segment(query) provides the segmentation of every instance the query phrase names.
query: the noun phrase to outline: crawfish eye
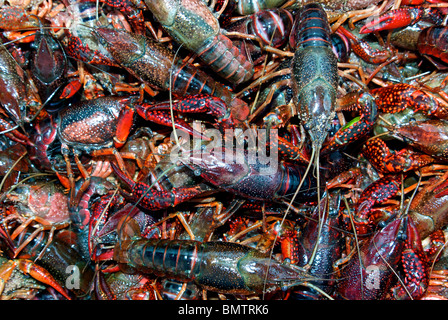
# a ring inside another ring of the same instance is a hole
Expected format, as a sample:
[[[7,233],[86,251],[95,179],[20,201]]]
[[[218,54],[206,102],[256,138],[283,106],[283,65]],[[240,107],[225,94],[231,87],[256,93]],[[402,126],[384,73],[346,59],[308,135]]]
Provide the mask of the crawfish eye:
[[[401,231],[397,234],[397,239],[403,241],[405,241],[407,238],[406,233]]]
[[[201,174],[201,169],[195,169],[197,170],[193,170],[195,171],[193,172],[195,176],[200,176]]]
[[[384,228],[387,224],[385,221],[381,221],[378,223],[378,227],[380,228]]]

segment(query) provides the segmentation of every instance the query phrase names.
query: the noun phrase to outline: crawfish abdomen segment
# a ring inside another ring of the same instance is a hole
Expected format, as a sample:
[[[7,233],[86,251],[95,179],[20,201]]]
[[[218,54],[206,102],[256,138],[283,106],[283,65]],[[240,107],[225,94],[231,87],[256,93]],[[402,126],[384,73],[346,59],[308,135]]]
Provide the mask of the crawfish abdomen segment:
[[[119,263],[125,261],[132,267],[140,271],[154,274],[160,276],[165,276],[182,281],[190,281],[194,279],[194,272],[197,272],[198,265],[195,263],[201,258],[203,249],[200,242],[194,241],[149,240],[140,239],[133,242],[127,247],[123,243],[124,251],[122,247]]]

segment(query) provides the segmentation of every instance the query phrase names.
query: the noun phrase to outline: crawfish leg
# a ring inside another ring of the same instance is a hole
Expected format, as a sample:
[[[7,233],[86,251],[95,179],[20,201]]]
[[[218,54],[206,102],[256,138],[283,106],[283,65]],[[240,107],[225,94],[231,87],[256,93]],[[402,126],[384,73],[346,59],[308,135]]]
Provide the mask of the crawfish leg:
[[[76,196],[74,199],[73,205],[78,205],[81,198],[84,193],[87,189],[90,184],[90,175],[83,165],[79,159],[79,154],[78,152],[74,150],[74,158],[78,168],[80,170],[81,174],[84,179],[84,181],[80,188],[76,194]]]
[[[373,98],[370,94],[364,94],[358,98],[357,107],[360,111],[360,117],[356,118],[352,121],[348,123],[337,132],[335,136],[332,137],[322,151],[323,152],[328,152],[336,149],[346,145],[355,141],[361,137],[366,135],[372,127],[375,121],[377,114],[377,108],[375,102]]]
[[[63,155],[66,164],[67,174],[69,180],[70,194],[70,205],[74,204],[75,194],[75,181],[73,172],[69,156],[70,151],[69,147],[65,144],[63,143],[61,147],[61,152]]]
[[[122,171],[127,175],[129,176],[129,173],[127,172],[123,158],[119,152],[116,148],[106,148],[108,149],[94,150],[96,151],[92,152],[92,156],[99,156],[112,155],[114,156],[121,171]]]

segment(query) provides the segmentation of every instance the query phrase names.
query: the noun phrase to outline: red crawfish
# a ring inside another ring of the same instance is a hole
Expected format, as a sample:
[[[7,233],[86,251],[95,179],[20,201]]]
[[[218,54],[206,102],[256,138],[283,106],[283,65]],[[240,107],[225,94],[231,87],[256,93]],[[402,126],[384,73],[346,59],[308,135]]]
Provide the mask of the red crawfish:
[[[398,9],[392,10],[383,14],[378,18],[366,24],[360,29],[360,33],[368,33],[376,31],[395,29],[416,23],[425,18],[436,25],[422,29],[418,36],[411,41],[411,46],[415,46],[419,53],[425,57],[438,68],[443,70],[447,69],[448,57],[446,53],[448,43],[447,38],[447,28],[440,25],[445,16],[436,8],[410,7],[403,7]],[[407,40],[409,41],[409,36]]]
[[[218,20],[201,0],[166,0],[162,1],[146,0],[146,4],[156,18],[162,25],[167,32],[178,42],[194,53],[213,70],[219,75],[233,83],[237,84],[248,81],[252,76],[254,72],[254,68],[252,62],[246,58],[246,54],[234,45],[230,39],[221,32]]]
[[[89,153],[94,156],[105,155],[109,154],[114,155],[120,167],[124,170],[124,163],[122,158],[115,148],[115,146],[123,146],[132,125],[132,120],[133,114],[128,106],[131,101],[133,101],[133,97],[127,97],[107,96],[88,101],[83,101],[73,105],[69,108],[60,111],[57,115],[57,136],[61,143],[61,152],[64,157],[66,164],[70,190],[70,202],[71,206],[78,202],[80,197],[89,185],[89,175],[79,158],[82,152]],[[75,180],[70,159],[70,151],[72,151],[78,168],[85,179],[75,199]]]
[[[428,269],[418,231],[408,215],[391,221],[382,229],[375,233],[375,235],[361,246],[359,255],[354,255],[347,266],[343,269],[341,278],[338,282],[338,293],[342,298],[352,300],[368,300],[392,298],[399,299],[420,298],[424,293],[428,284]],[[403,285],[397,284],[395,271],[402,264],[404,275]]]
[[[417,45],[417,50],[437,67],[440,69],[447,69],[448,59],[447,48],[448,50],[448,31],[447,27],[437,26],[427,28],[423,29],[418,38]],[[442,60],[442,63],[438,62]]]
[[[405,142],[411,146],[437,159],[444,160],[448,160],[448,123],[446,120],[438,119],[429,119],[431,120],[419,121],[410,121],[409,123],[388,127],[390,135]]]
[[[17,257],[20,252],[35,238],[47,231],[49,232],[49,241],[46,246],[50,244],[56,231],[68,227],[70,223],[70,215],[68,209],[67,197],[62,191],[61,185],[42,181],[31,184],[23,184],[11,191],[6,196],[7,200],[12,202],[16,208],[16,212],[3,219],[3,223],[9,223],[15,221],[20,223],[11,234],[11,239],[20,238],[23,232],[32,226],[35,230],[27,238],[20,242],[14,252],[14,257]],[[44,253],[46,247],[44,247],[38,258]]]
[[[123,158],[117,149],[123,146],[134,124],[135,109],[147,120],[155,121],[160,124],[169,125],[170,117],[161,110],[146,110],[152,106],[144,104],[134,105],[138,97],[130,96],[108,96],[79,102],[64,110],[58,111],[56,124],[57,136],[61,143],[61,152],[66,164],[68,179],[68,186],[70,190],[70,202],[72,206],[78,203],[80,198],[89,185],[90,177],[80,160],[80,155],[84,152],[94,156],[114,155],[120,170],[126,172]],[[226,107],[220,98],[199,95],[184,100],[183,103],[175,104],[175,110],[186,112],[190,111],[197,112],[203,111],[207,107],[222,116],[226,115]],[[75,195],[75,181],[69,156],[72,150],[76,164],[85,181]],[[176,116],[175,126],[192,134],[196,134],[186,122]],[[38,157],[46,155],[38,153]],[[50,136],[54,139],[54,133]]]
[[[128,271],[136,270],[181,281],[192,281],[204,289],[221,293],[241,294],[245,295],[272,291],[290,287],[299,284],[307,284],[313,277],[297,267],[291,265],[283,264],[269,258],[269,254],[264,254],[254,249],[237,243],[225,242],[202,242],[191,240],[180,240],[146,239],[140,238],[140,231],[134,220],[124,220],[118,228],[121,241],[116,244],[114,251],[114,260],[118,262],[123,269]]]

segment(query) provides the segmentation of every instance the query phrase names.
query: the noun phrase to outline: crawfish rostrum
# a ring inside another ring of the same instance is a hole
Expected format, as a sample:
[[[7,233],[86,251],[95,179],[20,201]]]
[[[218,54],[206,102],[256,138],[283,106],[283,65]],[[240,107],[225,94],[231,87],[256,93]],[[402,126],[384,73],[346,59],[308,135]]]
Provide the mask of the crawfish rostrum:
[[[448,257],[445,248],[448,219],[448,77],[446,3],[402,0],[399,7],[391,1],[365,0],[347,1],[175,0],[113,1],[69,0],[3,1],[0,10],[0,153],[2,157],[0,199],[0,299],[159,300],[256,299],[260,300],[339,299],[361,300],[448,299]]]

